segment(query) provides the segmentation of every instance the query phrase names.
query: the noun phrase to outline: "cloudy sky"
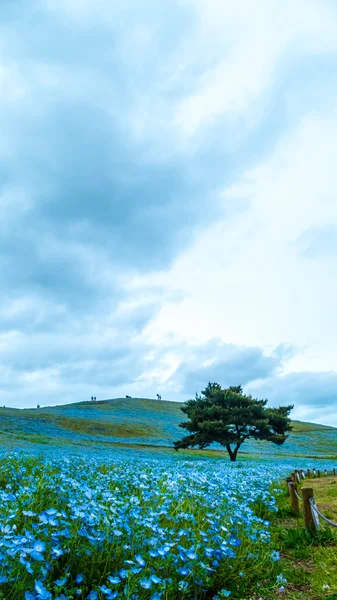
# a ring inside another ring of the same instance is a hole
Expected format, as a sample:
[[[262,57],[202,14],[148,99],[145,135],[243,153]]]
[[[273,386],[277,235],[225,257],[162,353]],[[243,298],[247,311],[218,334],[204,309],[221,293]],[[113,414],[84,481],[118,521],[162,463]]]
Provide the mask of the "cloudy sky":
[[[269,399],[272,404],[295,402],[295,418],[337,425],[337,181],[336,158],[337,122],[337,9],[335,0],[206,0],[0,0],[0,262],[1,284],[0,323],[0,404],[18,407],[57,404],[87,399],[129,395],[184,400],[202,390],[210,379],[225,385],[242,385],[247,392]]]

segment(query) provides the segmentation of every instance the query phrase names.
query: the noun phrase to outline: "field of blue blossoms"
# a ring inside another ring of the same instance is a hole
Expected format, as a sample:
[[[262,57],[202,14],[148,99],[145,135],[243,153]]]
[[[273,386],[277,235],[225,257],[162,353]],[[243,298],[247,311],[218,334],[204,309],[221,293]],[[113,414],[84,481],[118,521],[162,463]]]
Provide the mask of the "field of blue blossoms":
[[[256,567],[267,574],[275,588],[282,582],[277,549],[272,547],[268,521],[257,517],[253,509],[257,505],[265,505],[267,510],[277,510],[269,486],[289,472],[289,466],[265,463],[258,466],[232,465],[224,461],[176,461],[172,459],[155,460],[74,456],[59,458],[12,452],[0,458],[0,598],[8,600],[68,600],[72,599],[111,600],[118,598],[137,600],[204,599],[242,598]]]

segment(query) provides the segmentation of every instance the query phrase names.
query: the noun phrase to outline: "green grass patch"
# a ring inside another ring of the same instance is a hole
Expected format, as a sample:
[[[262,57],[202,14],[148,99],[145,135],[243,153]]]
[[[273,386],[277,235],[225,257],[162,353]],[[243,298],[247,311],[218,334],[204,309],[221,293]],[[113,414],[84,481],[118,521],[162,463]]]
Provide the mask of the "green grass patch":
[[[272,525],[271,530],[273,543],[280,549],[280,566],[283,574],[286,579],[284,596],[289,600],[337,600],[337,531],[322,523],[320,529],[315,535],[311,535],[305,528],[302,514],[297,518],[293,517],[290,510],[290,500],[285,488],[277,494],[278,512],[269,515]],[[337,521],[337,477],[323,477],[314,479],[307,479],[300,485],[314,488],[315,497],[318,508],[329,518]]]

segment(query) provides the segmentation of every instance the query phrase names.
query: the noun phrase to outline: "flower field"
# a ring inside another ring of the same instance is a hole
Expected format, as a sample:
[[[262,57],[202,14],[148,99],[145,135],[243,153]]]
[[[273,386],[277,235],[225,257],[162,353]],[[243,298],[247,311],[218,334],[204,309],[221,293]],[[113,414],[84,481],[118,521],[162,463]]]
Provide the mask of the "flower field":
[[[0,458],[0,598],[17,600],[86,599],[90,600],[124,598],[147,600],[186,598],[246,598],[246,590],[253,588],[255,570],[268,572],[270,588],[282,584],[277,548],[272,548],[268,522],[255,515],[254,506],[265,506],[267,511],[275,510],[275,501],[269,490],[271,483],[289,472],[289,467],[265,464],[258,467],[231,465],[223,461],[199,461],[102,459],[91,456],[54,458],[47,455],[39,457],[13,453]]]

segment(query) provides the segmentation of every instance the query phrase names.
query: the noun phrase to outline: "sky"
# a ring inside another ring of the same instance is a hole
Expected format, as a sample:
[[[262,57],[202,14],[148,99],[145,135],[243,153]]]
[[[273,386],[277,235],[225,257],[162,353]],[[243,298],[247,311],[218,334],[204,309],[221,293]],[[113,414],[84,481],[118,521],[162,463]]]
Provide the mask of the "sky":
[[[294,403],[293,418],[337,426],[337,180],[336,159],[337,119],[337,6],[335,0],[236,0],[122,0],[0,0],[0,292],[0,404],[21,408],[129,395],[184,401],[202,391],[209,381],[243,386],[245,392],[268,400],[271,406]]]

